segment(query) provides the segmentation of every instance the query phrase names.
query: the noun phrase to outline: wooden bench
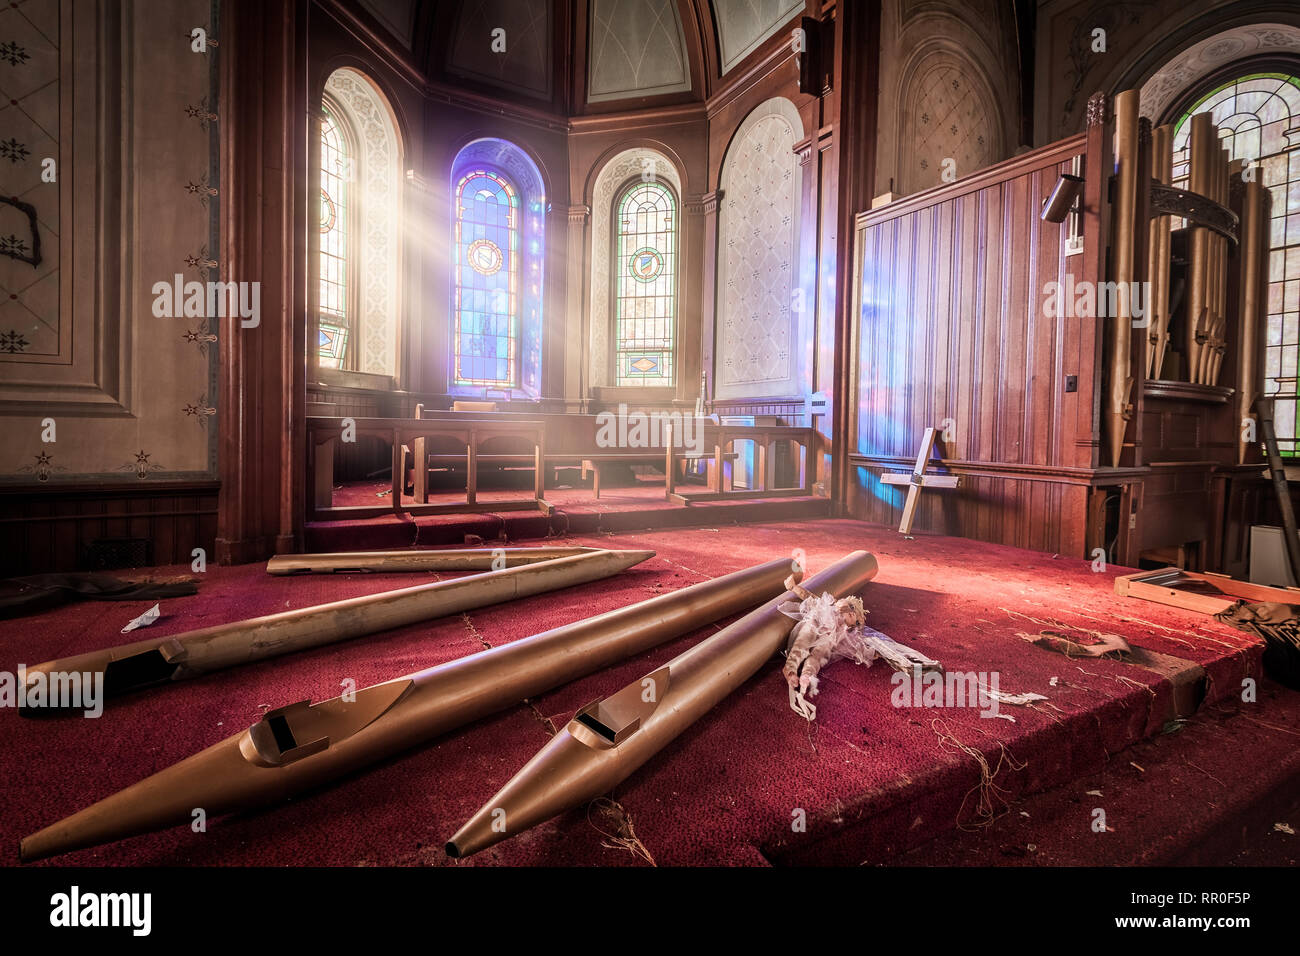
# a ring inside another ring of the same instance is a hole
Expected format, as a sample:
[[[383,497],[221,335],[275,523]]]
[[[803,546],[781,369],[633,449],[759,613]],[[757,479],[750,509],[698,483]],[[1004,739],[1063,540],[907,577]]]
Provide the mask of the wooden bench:
[[[688,504],[695,502],[734,499],[808,496],[812,494],[812,476],[816,470],[813,456],[821,446],[821,436],[814,428],[802,426],[772,425],[711,425],[704,428],[703,447],[712,449],[708,492],[682,493],[675,488],[675,462],[684,456],[673,444],[671,426],[665,426],[669,432],[665,438],[665,470],[667,475],[666,496],[675,503]],[[777,489],[774,446],[783,442],[795,443],[803,451],[798,467],[798,486]],[[735,458],[734,444],[741,441],[753,442],[755,449],[754,488],[735,490],[727,463]]]
[[[585,456],[581,460],[581,477],[584,481],[590,473],[593,477],[593,492],[596,499],[601,498],[602,473],[604,466],[615,464],[628,466],[637,465],[658,465],[663,464],[668,467],[665,451],[655,450],[646,453],[628,452],[614,452]],[[680,452],[672,456],[673,466],[684,465],[691,461],[706,460],[713,464],[714,458],[712,453],[700,453]],[[739,456],[733,452],[723,456],[732,461]],[[672,480],[676,481],[675,474]]]

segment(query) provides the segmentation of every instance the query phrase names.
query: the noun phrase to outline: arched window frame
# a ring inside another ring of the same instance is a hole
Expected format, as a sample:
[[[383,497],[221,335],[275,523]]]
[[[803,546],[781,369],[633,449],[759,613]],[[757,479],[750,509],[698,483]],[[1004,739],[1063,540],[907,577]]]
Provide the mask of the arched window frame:
[[[1300,128],[1300,67],[1286,71],[1245,64],[1228,79],[1220,75],[1208,88],[1185,99],[1177,111],[1173,142],[1173,184],[1185,188],[1188,174],[1187,149],[1191,115],[1210,111],[1216,126],[1228,133],[1220,138],[1227,142],[1230,158],[1256,160],[1261,164],[1256,174],[1271,196],[1268,314],[1265,347],[1264,392],[1277,398],[1276,427],[1280,449],[1286,457],[1300,457],[1300,307],[1300,133],[1287,138],[1286,131]],[[1255,110],[1241,110],[1236,97],[1256,97],[1267,89],[1243,89],[1243,84],[1261,85],[1278,84]],[[1262,123],[1259,115],[1269,103],[1277,115]],[[1271,124],[1274,132],[1266,143],[1263,130]],[[1230,102],[1233,113],[1226,112]]]
[[[509,141],[490,137],[470,141],[458,153],[451,166],[450,192],[450,320],[447,324],[447,391],[454,396],[510,400],[537,401],[542,395],[543,310],[545,285],[546,217],[549,210],[542,174],[534,160],[520,147]],[[515,336],[513,370],[503,379],[486,379],[467,367],[462,349],[467,341],[463,324],[466,313],[478,307],[463,296],[464,291],[480,291],[464,285],[462,269],[472,268],[464,258],[476,236],[467,242],[462,226],[462,188],[468,174],[481,170],[508,185],[517,200],[515,250],[503,250],[501,270],[515,269],[514,285],[505,289],[512,297],[506,305]]]
[[[324,137],[327,121],[332,119],[334,129],[342,145],[344,169],[337,171],[337,178],[343,182],[343,196],[330,196],[336,215],[341,211],[343,219],[342,282],[343,289],[342,316],[335,312],[325,313],[325,259],[327,255],[322,238],[317,249],[317,322],[319,327],[323,318],[342,319],[327,324],[341,326],[343,331],[343,355],[328,361],[321,353],[324,343],[324,333],[320,334],[317,354],[320,367],[355,371],[361,321],[358,306],[357,226],[359,222],[355,185],[359,177],[355,130],[348,114],[332,96],[325,94],[322,98],[319,139],[321,177],[322,223],[324,214],[324,198],[328,192],[325,177]]]
[[[307,365],[317,381],[336,386],[391,388],[399,381],[399,356],[404,327],[406,273],[404,259],[407,195],[402,131],[388,96],[366,73],[347,65],[330,72],[322,88],[316,114],[323,117],[327,105],[349,145],[350,157],[346,211],[351,221],[348,238],[348,288],[349,330],[342,368],[333,367],[320,356],[321,275],[322,263],[319,228],[313,225],[309,239],[312,313],[308,320]],[[318,130],[312,149],[318,203],[322,141]]]
[[[614,279],[610,284],[610,342],[610,377],[616,387],[673,387],[677,381],[678,333],[680,326],[680,198],[670,183],[660,179],[636,177],[628,180],[615,192],[610,221],[611,262]],[[624,303],[637,298],[654,298],[666,300],[666,333],[656,337],[661,344],[632,344],[623,335]],[[650,234],[642,232],[632,233],[639,239],[625,244],[624,207],[636,192],[649,189],[668,199],[671,224],[667,230],[659,229]],[[652,279],[646,280],[636,275],[631,259],[647,246],[646,241],[651,235],[666,237],[668,248],[660,252],[661,261]],[[639,292],[651,283],[660,290],[667,284],[667,291],[660,291],[649,297],[638,297],[627,293]]]

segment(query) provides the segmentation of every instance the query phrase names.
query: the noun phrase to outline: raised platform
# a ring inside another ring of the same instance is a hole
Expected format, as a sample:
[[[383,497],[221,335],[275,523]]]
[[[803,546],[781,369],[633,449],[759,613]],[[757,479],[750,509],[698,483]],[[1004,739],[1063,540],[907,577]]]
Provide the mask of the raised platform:
[[[591,489],[576,487],[548,488],[545,495],[555,511],[549,516],[533,511],[492,511],[492,500],[518,498],[518,492],[507,489],[479,490],[476,511],[450,515],[413,516],[409,515],[308,522],[305,530],[306,550],[316,552],[462,545],[469,534],[487,541],[547,538],[567,534],[604,534],[662,528],[713,526],[762,521],[808,520],[828,515],[829,500],[809,496],[736,499],[685,504],[666,500],[662,477],[619,486],[605,486],[598,500]],[[388,482],[351,483],[335,491],[336,504],[359,506],[386,500]],[[454,494],[430,494],[430,504],[453,500]]]
[[[997,672],[1002,692],[1037,692],[1049,698],[1031,707],[1001,706],[1015,721],[980,716],[976,709],[894,707],[889,670],[840,662],[824,670],[816,723],[791,712],[777,659],[638,772],[606,802],[567,815],[459,864],[701,864],[851,864],[893,862],[1145,862],[1149,846],[1184,847],[1243,820],[1274,822],[1277,792],[1293,794],[1299,777],[1300,696],[1261,679],[1258,703],[1241,703],[1242,678],[1260,676],[1260,644],[1205,616],[1116,596],[1112,581],[1124,568],[1094,574],[1087,562],[941,536],[904,539],[891,530],[844,519],[562,538],[562,542],[655,548],[657,557],[615,579],[245,667],[123,700],[97,720],[26,720],[0,710],[0,770],[6,777],[0,839],[4,862],[15,864],[19,837],[240,730],[273,706],[336,695],[345,678],[364,686],[802,548],[813,570],[858,547],[875,552],[882,570],[863,595],[871,625],[958,671]],[[184,827],[49,861],[88,864],[447,865],[443,841],[581,706],[638,677],[717,629],[709,626],[657,651],[581,680],[277,809],[210,821],[206,834]],[[209,569],[200,596],[166,602],[154,634],[168,634],[229,620],[417,583],[435,575],[346,575],[272,579],[258,566]],[[120,640],[118,629],[145,605],[73,605],[9,628],[4,667],[87,650]],[[1166,721],[1173,685],[1155,671],[1107,659],[1070,659],[1025,641],[1047,630],[1087,642],[1097,634],[1119,634],[1133,645],[1200,665],[1208,676],[1206,702],[1186,724]],[[608,837],[620,827],[647,851],[639,856]],[[1091,833],[1091,809],[1106,807],[1108,834]],[[982,758],[997,789],[980,789]],[[995,816],[990,825],[978,813],[982,796]]]

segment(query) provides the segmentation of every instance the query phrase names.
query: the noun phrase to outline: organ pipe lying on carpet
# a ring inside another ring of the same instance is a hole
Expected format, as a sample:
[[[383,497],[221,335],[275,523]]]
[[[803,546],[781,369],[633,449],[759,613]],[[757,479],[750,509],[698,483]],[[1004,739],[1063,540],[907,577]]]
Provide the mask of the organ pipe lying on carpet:
[[[360,572],[471,571],[499,570],[574,555],[595,553],[603,549],[576,547],[416,550],[329,553],[275,556],[268,561],[266,571],[274,576],[313,573]]]
[[[799,595],[790,589],[640,680],[635,681],[614,694],[579,710],[575,717],[451,838],[445,850],[456,858],[471,855],[610,791],[754,674],[783,647],[794,625],[779,608]],[[873,554],[856,550],[810,579],[804,587],[813,594],[829,593],[836,598],[859,592],[877,574],[878,566]]]
[[[259,807],[286,798],[417,745],[490,714],[782,594],[792,563],[786,558],[739,571],[402,677],[317,704],[304,701],[274,710],[246,730],[22,840],[20,858],[30,861],[192,821],[193,808],[202,807],[209,816]]]
[[[610,577],[654,556],[654,551],[638,550],[597,551],[339,601],[206,628],[168,637],[154,638],[48,662],[27,668],[28,680],[49,683],[52,674],[103,672],[104,696],[109,698],[147,687],[193,677],[232,666],[367,635],[439,617]],[[28,709],[28,717],[49,711]]]

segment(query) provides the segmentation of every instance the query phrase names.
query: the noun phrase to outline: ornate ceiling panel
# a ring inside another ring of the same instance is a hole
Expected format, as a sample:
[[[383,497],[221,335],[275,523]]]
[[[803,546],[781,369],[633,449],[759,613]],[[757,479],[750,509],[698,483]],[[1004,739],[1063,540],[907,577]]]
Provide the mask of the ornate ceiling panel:
[[[359,0],[360,4],[409,49],[412,45],[414,18],[416,0]]]
[[[552,44],[553,0],[534,0],[528,3],[517,0],[466,0],[459,11],[452,37],[448,67],[449,72],[496,87],[508,89],[536,99],[549,100],[552,95]]]
[[[722,74],[726,73],[805,7],[802,0],[712,0],[720,47]]]
[[[691,88],[683,30],[674,0],[593,0],[591,7],[588,100],[594,102],[686,91]]]

